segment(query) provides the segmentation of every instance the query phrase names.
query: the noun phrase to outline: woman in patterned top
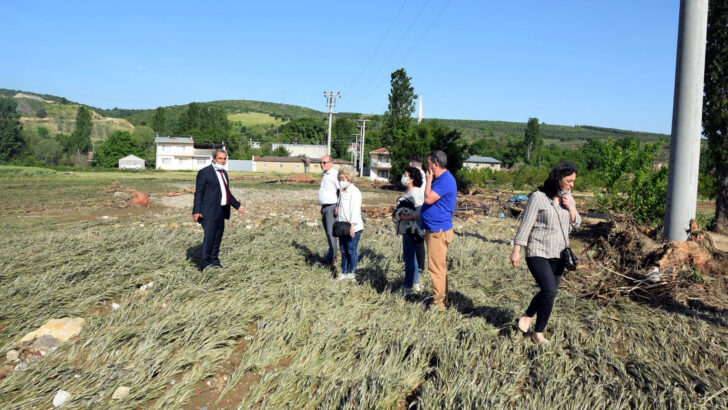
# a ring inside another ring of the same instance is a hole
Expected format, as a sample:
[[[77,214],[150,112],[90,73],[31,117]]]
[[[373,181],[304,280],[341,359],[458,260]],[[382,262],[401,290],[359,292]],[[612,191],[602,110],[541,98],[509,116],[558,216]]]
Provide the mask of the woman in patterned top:
[[[577,173],[576,168],[565,162],[557,165],[550,173],[544,184],[531,194],[525,209],[522,222],[514,239],[514,246],[510,259],[514,267],[519,265],[521,247],[526,247],[526,264],[541,290],[533,298],[525,313],[518,321],[518,329],[524,333],[529,331],[532,317],[536,315],[537,319],[532,338],[538,344],[548,342],[543,333],[552,310],[558,286],[561,280],[565,265],[560,256],[561,251],[568,246],[568,235],[571,228],[579,228],[581,221],[571,192]]]

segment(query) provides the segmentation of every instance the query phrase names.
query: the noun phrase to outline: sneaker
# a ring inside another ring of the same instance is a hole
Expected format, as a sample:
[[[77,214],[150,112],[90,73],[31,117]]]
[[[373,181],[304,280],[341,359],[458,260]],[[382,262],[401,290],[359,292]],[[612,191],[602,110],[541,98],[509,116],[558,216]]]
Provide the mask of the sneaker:
[[[422,288],[420,284],[418,283],[414,283],[412,289],[413,291],[418,293],[422,291]]]
[[[343,273],[337,277],[337,280],[351,280],[355,279],[355,274],[353,273]]]

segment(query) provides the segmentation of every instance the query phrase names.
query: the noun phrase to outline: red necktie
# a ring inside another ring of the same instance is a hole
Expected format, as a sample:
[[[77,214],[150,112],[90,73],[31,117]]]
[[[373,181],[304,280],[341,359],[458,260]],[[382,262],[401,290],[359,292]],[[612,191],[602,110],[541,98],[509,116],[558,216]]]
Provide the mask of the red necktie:
[[[217,171],[219,172],[222,179],[223,183],[225,187],[226,203],[228,205],[230,205],[230,193],[229,189],[228,184],[224,176],[223,171]]]

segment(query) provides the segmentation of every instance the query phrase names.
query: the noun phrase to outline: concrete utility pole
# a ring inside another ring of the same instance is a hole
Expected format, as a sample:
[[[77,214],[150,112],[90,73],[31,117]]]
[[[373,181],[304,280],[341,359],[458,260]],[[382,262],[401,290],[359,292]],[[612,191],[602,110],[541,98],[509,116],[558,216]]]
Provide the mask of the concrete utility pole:
[[[705,57],[708,5],[708,0],[681,0],[680,5],[675,85],[667,196],[665,222],[665,235],[668,240],[683,241],[687,239],[690,220],[695,218],[696,210],[699,165]]]
[[[333,109],[336,104],[336,99],[341,97],[340,91],[335,94],[331,91],[327,94],[324,90],[324,96],[327,102],[329,116],[328,121],[328,129],[327,150],[327,154],[331,156],[331,143],[332,125],[332,121]]]
[[[354,166],[354,171],[356,171],[357,167],[357,161],[359,156],[358,152],[359,144],[359,138],[360,134],[356,133],[358,134],[351,134],[353,135],[355,139],[354,144],[354,151],[352,154],[352,163]]]
[[[359,162],[360,170],[359,177],[363,177],[364,167],[364,160],[365,142],[365,138],[366,122],[371,120],[361,119],[360,118],[361,126],[361,137],[360,160],[360,164]]]

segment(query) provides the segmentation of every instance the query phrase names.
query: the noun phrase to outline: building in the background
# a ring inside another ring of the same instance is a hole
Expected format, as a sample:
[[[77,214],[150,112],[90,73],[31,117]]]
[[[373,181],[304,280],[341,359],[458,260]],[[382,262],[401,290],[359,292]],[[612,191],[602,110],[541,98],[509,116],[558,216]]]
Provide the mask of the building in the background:
[[[490,157],[471,156],[465,160],[464,159],[463,166],[464,168],[473,169],[489,168],[497,171],[501,169],[502,162],[494,158]]]
[[[118,160],[118,169],[129,169],[138,170],[145,169],[145,160],[140,158],[133,155],[129,155]]]
[[[198,170],[210,164],[213,152],[217,149],[227,150],[224,145],[216,144],[195,144],[192,138],[186,137],[155,137],[156,153],[156,169],[171,170]]]
[[[388,182],[390,177],[391,161],[390,151],[386,148],[380,148],[370,152],[370,179],[374,181]]]
[[[255,171],[267,173],[321,173],[320,158],[298,157],[260,156],[254,157]],[[344,165],[352,166],[351,162],[339,159],[333,159],[335,169],[337,169]]]

